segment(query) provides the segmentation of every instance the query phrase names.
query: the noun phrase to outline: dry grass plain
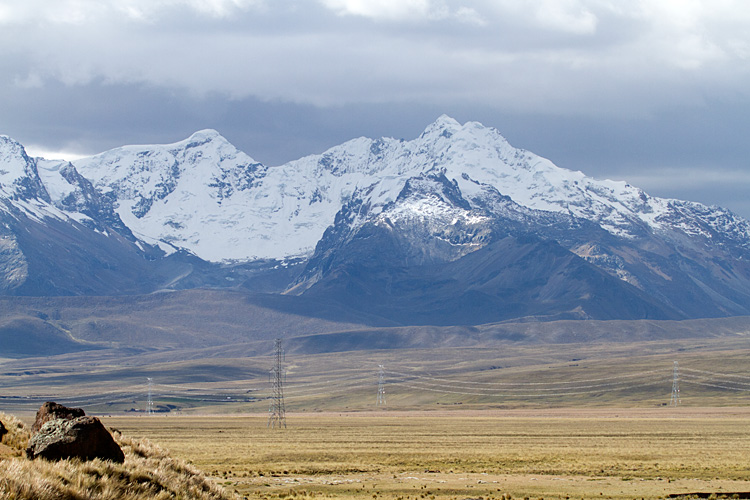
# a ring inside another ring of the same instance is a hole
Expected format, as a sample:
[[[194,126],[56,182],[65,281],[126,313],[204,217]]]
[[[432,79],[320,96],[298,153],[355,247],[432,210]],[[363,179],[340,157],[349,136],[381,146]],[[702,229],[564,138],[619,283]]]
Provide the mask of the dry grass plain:
[[[566,409],[325,413],[288,413],[286,429],[268,429],[266,415],[222,416],[151,416],[107,418],[106,422],[130,436],[151,439],[210,474],[222,484],[251,499],[297,499],[322,498],[392,500],[427,500],[525,498],[662,498],[669,495],[700,492],[731,496],[738,492],[750,492],[750,408],[675,408],[639,409]]]
[[[243,357],[237,349],[209,358],[204,351],[133,353],[122,358],[106,352],[0,362],[0,409],[30,418],[42,402],[50,398],[104,417],[107,424],[134,438],[147,438],[212,475],[217,481],[247,497],[260,500],[445,500],[519,498],[653,498],[700,492],[719,495],[750,492],[750,333],[714,339],[671,339],[643,342],[548,344],[511,343],[490,347],[353,351],[304,355],[288,354],[284,364],[288,429],[267,429],[270,356]],[[379,364],[386,365],[387,410],[375,412]],[[669,408],[674,361],[679,361],[682,407]],[[172,405],[170,412],[146,417],[147,378],[153,378],[153,398],[157,409]]]

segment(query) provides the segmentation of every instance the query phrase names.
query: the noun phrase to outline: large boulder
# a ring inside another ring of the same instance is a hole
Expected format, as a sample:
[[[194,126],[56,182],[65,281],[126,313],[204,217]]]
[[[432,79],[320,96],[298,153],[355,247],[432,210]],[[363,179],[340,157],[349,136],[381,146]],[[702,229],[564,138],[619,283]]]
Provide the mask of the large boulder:
[[[85,416],[84,410],[80,408],[70,408],[51,401],[50,402],[46,402],[41,406],[36,415],[36,419],[31,429],[32,432],[38,432],[46,422],[56,419],[72,419]]]
[[[26,453],[28,458],[33,459],[39,457],[49,460],[58,460],[72,458],[87,460],[98,458],[120,463],[124,462],[124,454],[120,448],[98,418],[83,416],[71,419],[56,419],[45,422],[39,431],[31,437]]]

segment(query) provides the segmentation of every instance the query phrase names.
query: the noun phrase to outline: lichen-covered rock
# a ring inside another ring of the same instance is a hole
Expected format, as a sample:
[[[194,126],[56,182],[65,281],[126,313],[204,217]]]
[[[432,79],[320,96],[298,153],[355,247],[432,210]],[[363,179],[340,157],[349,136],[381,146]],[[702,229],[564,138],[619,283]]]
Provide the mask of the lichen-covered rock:
[[[35,421],[31,429],[32,432],[38,432],[46,422],[56,419],[72,419],[85,416],[84,410],[80,408],[71,408],[49,401],[43,404],[37,412]]]
[[[124,454],[120,448],[98,418],[84,416],[71,419],[56,419],[46,422],[37,433],[33,435],[26,451],[27,457],[31,459],[39,457],[49,460],[59,460],[71,458],[78,458],[82,460],[90,460],[97,458],[120,463],[124,462]]]

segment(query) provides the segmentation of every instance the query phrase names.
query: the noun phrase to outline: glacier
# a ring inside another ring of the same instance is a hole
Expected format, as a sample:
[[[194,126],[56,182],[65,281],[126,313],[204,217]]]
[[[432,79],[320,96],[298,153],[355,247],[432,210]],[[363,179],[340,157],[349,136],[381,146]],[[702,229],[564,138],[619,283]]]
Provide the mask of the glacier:
[[[462,124],[443,114],[415,140],[357,138],[323,152],[278,166],[266,167],[234,147],[215,130],[203,130],[182,141],[164,145],[125,146],[72,163],[102,193],[114,199],[117,213],[128,227],[143,240],[160,244],[165,250],[181,248],[211,262],[236,262],[264,259],[284,260],[309,257],[340,209],[355,197],[362,197],[372,217],[394,202],[409,179],[439,172],[457,185],[464,198],[479,206],[488,186],[525,208],[566,214],[594,222],[617,237],[634,238],[645,232],[671,230],[678,217],[681,230],[710,238],[712,230],[732,231],[749,240],[747,222],[725,210],[693,203],[692,217],[679,217],[688,202],[652,197],[625,182],[593,179],[580,172],[559,168],[550,161],[525,150],[515,148],[495,129],[473,122]],[[417,214],[433,210],[423,202],[410,208]]]

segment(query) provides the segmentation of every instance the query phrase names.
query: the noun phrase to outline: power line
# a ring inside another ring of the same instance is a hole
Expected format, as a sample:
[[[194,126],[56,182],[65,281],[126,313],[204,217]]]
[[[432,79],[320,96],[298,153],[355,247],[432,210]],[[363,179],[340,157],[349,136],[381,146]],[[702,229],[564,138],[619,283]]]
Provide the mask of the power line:
[[[282,340],[279,338],[275,340],[275,364],[271,371],[272,384],[273,384],[271,405],[269,409],[269,418],[267,426],[273,428],[277,426],[286,428],[285,409],[283,390],[282,371],[282,362],[284,355],[282,344]]]
[[[568,388],[562,389],[571,392],[545,393],[530,393],[526,394],[508,393],[469,392],[466,392],[472,388],[467,388],[463,391],[456,391],[439,387],[435,388],[410,385],[406,382],[392,382],[390,384],[421,391],[427,391],[446,394],[452,394],[476,396],[516,398],[536,398],[565,396],[601,393],[603,389],[589,390],[578,390],[575,388]],[[616,387],[612,389],[608,389],[608,391],[619,390],[626,390],[664,384],[665,380],[655,380],[640,384]]]
[[[683,367],[680,371],[685,372],[697,373],[707,375],[714,378],[737,378],[745,380],[750,380],[750,377],[742,375],[734,374],[728,374],[711,372],[703,370],[692,369]],[[730,381],[732,383],[742,385],[750,385],[750,382]]]
[[[646,380],[650,382],[665,375],[664,370],[654,370],[646,372],[602,378],[561,382],[532,382],[514,382],[494,383],[450,380],[443,378],[403,374],[402,380],[392,383],[401,384],[417,384],[420,389],[438,391],[443,390],[450,393],[460,393],[464,391],[471,391],[467,394],[476,395],[487,394],[494,391],[503,391],[504,395],[517,397],[527,393],[547,393],[574,392],[581,393],[588,392],[592,393],[607,390],[622,390],[627,389]],[[586,389],[595,389],[591,391],[583,391]],[[657,373],[657,377],[652,376]],[[591,382],[604,381],[597,383]]]
[[[718,388],[723,389],[737,391],[746,392],[750,392],[750,388],[740,388],[722,385],[703,382],[692,380],[688,380],[689,383],[706,387]],[[684,379],[683,382],[687,382]]]
[[[565,381],[537,382],[491,382],[465,381],[418,375],[402,373],[389,370],[388,373],[405,378],[414,378],[444,382],[452,384],[478,385],[497,386],[527,386],[531,387],[538,386],[551,386],[568,385],[584,383],[601,382],[615,380],[622,380],[630,378],[643,378],[644,376],[656,373],[664,373],[665,370],[653,370],[634,373],[600,378]]]
[[[370,377],[361,374],[357,374],[357,375],[341,377],[330,379],[323,380],[315,382],[299,382],[293,385],[285,384],[285,388],[289,393],[289,389],[303,388],[308,388],[312,386],[326,385],[330,385],[331,383],[335,383],[354,380],[361,381],[369,378]]]
[[[299,399],[310,398],[320,396],[329,396],[335,394],[345,393],[350,393],[354,390],[359,389],[365,389],[363,388],[371,389],[372,385],[371,380],[369,384],[363,385],[358,385],[352,386],[348,385],[339,389],[330,390],[326,389],[325,392],[309,393],[303,393],[290,396],[285,395],[285,399]]]
[[[459,385],[459,386],[443,383],[427,382],[415,379],[401,381],[404,383],[408,382],[414,384],[418,384],[422,386],[451,389],[485,391],[491,391],[502,390],[509,394],[516,393],[525,393],[529,392],[544,393],[544,392],[556,394],[560,391],[564,391],[590,389],[597,389],[590,392],[597,392],[605,390],[611,390],[626,387],[631,387],[634,380],[615,382],[604,384],[578,385],[572,385],[551,388],[547,387],[524,387],[520,388],[506,387],[496,388]]]

